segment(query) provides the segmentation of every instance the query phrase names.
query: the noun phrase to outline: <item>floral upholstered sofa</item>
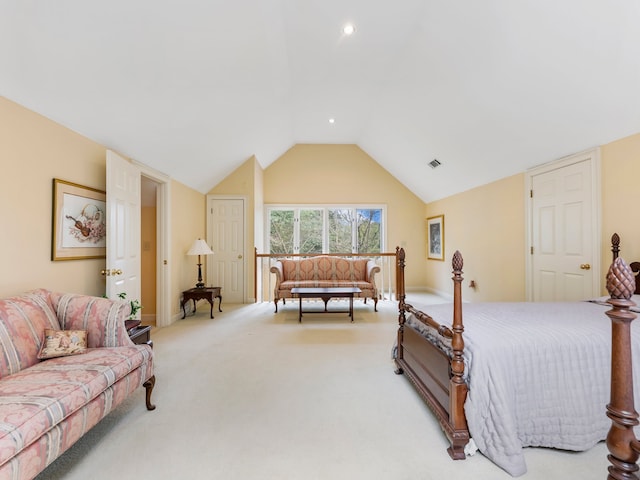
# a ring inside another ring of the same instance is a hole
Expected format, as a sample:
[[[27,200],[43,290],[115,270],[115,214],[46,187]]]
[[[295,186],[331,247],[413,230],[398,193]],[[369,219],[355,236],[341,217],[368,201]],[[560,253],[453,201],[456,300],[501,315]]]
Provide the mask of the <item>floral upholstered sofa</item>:
[[[129,339],[124,322],[130,311],[130,303],[83,295],[57,293],[41,289],[0,301],[0,480],[9,479],[15,480],[32,479],[140,386],[145,385],[147,409],[152,410],[151,393],[155,382],[152,351],[149,345],[136,345]]]
[[[275,274],[274,300],[276,313],[278,308],[278,302],[281,298],[284,304],[286,298],[292,298],[291,289],[297,287],[357,287],[361,289],[361,294],[355,295],[365,299],[372,298],[374,302],[374,310],[377,311],[378,293],[375,282],[375,273],[380,272],[380,268],[372,259],[352,259],[343,257],[326,255],[319,255],[298,260],[288,259],[277,260],[269,270]]]

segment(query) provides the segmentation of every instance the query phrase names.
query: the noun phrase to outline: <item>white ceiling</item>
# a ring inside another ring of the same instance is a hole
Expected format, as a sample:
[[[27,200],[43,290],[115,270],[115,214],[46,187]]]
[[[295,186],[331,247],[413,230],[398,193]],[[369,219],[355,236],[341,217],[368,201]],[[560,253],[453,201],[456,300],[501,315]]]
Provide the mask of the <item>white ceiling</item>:
[[[265,168],[296,143],[352,143],[358,145],[425,202],[431,201],[624,136],[640,132],[640,3],[636,0],[177,0],[57,0],[0,0],[0,94],[127,156],[170,175],[204,194],[253,154]],[[340,29],[349,20],[357,26],[356,34],[346,38]],[[427,165],[435,157],[443,164],[435,170]]]

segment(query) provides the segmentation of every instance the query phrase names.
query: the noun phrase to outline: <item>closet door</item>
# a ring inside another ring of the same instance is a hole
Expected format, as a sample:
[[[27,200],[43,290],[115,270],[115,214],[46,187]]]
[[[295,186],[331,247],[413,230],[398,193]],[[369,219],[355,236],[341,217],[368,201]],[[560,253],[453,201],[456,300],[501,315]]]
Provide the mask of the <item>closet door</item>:
[[[207,221],[208,232],[207,237],[214,254],[207,256],[206,286],[222,287],[222,296],[225,303],[245,303],[246,256],[245,251],[245,198],[219,198],[209,197],[208,222]]]
[[[600,269],[598,239],[599,224],[597,212],[594,172],[594,152],[574,156],[559,163],[539,169],[530,175],[531,267],[531,300],[536,301],[578,301],[599,296],[599,281]]]

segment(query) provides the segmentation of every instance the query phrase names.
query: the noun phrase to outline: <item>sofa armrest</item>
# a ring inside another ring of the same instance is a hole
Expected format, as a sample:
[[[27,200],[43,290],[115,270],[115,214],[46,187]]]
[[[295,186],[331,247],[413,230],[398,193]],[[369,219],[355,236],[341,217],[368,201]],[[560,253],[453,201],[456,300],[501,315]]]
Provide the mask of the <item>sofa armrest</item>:
[[[374,260],[369,260],[367,263],[367,269],[366,281],[370,283],[375,286],[375,274],[381,271],[380,267],[376,264]]]
[[[284,281],[283,266],[282,262],[279,260],[274,263],[274,265],[270,268],[270,272],[275,274],[276,278],[275,288],[277,290],[280,284]]]
[[[62,329],[69,330],[87,330],[87,342],[89,348],[127,346],[133,345],[125,328],[125,320],[129,317],[131,309],[130,302],[78,294],[64,294],[51,292],[51,299]]]

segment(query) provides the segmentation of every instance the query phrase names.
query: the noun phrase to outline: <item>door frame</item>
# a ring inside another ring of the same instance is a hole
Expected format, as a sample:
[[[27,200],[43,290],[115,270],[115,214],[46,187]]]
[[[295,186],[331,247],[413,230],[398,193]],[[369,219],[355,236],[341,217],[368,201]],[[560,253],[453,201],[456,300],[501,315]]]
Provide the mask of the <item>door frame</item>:
[[[171,235],[170,224],[171,186],[170,177],[148,166],[138,162],[131,161],[139,167],[141,176],[146,177],[157,183],[156,218],[156,246],[157,250],[156,257],[156,327],[163,327],[168,326],[176,320],[171,315]]]
[[[601,293],[601,247],[602,243],[601,226],[602,205],[601,200],[601,174],[600,147],[590,149],[555,160],[526,170],[524,176],[525,186],[524,190],[525,200],[525,274],[526,278],[525,285],[527,301],[533,301],[533,270],[531,249],[533,244],[533,230],[532,226],[533,218],[533,204],[531,192],[534,176],[545,173],[590,159],[591,175],[593,225],[591,236],[593,255],[591,263],[594,273],[592,277],[592,289],[596,296]]]
[[[247,211],[248,197],[243,195],[230,195],[208,194],[206,198],[206,233],[207,243],[213,247],[213,235],[211,221],[212,214],[211,207],[211,202],[215,200],[243,200],[243,274],[242,297],[243,303],[253,303],[248,301],[248,266],[247,253],[248,249],[247,234]],[[207,276],[213,269],[214,254],[206,257]]]

